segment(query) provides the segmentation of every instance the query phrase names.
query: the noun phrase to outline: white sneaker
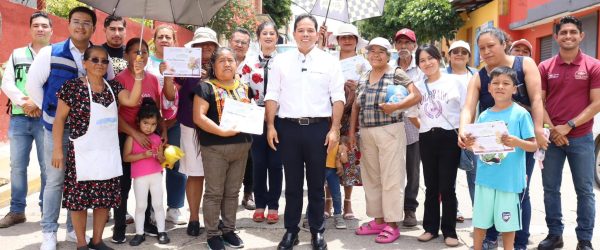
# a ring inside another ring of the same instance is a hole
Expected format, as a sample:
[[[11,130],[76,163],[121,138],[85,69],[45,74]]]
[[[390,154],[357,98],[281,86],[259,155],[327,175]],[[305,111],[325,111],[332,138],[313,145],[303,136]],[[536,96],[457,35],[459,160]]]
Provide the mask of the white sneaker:
[[[57,241],[57,237],[56,232],[51,232],[47,233],[43,233],[43,239],[42,243],[40,247],[40,250],[56,250]]]
[[[177,225],[182,225],[187,223],[186,221],[181,218],[181,214],[178,208],[168,208],[167,210],[166,217],[166,221],[169,221]]]
[[[77,237],[75,231],[73,230],[74,231],[67,232],[65,237],[65,241],[77,243]],[[86,235],[85,234],[86,242],[89,243],[90,241],[90,237]]]

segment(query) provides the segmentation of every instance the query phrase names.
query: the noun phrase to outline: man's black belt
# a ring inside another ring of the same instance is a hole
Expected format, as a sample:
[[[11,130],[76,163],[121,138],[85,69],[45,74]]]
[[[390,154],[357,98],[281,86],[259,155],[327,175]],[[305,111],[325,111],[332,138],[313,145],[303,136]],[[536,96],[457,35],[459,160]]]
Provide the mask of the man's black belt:
[[[315,123],[323,122],[325,121],[329,122],[331,118],[327,117],[304,117],[302,118],[281,118],[281,119],[297,123],[300,125],[309,125]]]

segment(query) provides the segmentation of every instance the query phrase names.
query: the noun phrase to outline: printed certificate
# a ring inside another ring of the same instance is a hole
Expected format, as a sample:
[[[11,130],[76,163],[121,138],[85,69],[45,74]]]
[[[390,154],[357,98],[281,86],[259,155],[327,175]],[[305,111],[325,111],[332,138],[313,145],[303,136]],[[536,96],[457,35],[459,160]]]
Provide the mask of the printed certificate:
[[[263,133],[263,126],[264,122],[265,108],[255,105],[256,104],[245,103],[228,98],[226,97],[220,123],[220,127],[227,129],[232,129],[240,132],[259,135]]]
[[[366,70],[363,66],[362,62],[363,62],[362,58],[358,58],[361,56],[353,56],[355,57],[347,58],[345,59],[340,61],[342,69],[342,73],[343,73],[345,80],[353,80],[358,81],[362,73],[363,74]]]
[[[501,136],[504,134],[508,134],[508,130],[505,123],[502,121],[497,121],[493,122],[489,122],[472,124],[466,124],[465,129],[466,134],[471,134],[475,139],[475,143],[473,146],[473,150],[474,154],[479,155],[500,153],[504,153],[513,152],[514,148],[505,146],[501,142]]]
[[[173,77],[180,77],[201,78],[201,59],[202,53],[201,48],[170,47],[164,47],[164,60],[167,65],[167,69],[163,73],[164,76]]]

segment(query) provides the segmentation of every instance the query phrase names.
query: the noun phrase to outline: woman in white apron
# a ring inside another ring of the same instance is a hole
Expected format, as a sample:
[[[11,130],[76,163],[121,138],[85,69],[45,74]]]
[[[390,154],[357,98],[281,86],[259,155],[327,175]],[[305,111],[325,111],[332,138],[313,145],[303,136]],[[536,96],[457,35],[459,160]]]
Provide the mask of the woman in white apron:
[[[73,223],[78,240],[77,249],[108,249],[102,241],[102,235],[109,209],[117,206],[121,199],[119,177],[122,173],[121,160],[118,141],[118,108],[117,103],[127,106],[137,105],[141,94],[141,84],[143,77],[143,65],[138,63],[134,66],[136,74],[136,80],[132,91],[125,90],[119,82],[113,80],[107,81],[102,77],[106,74],[109,60],[106,50],[100,46],[91,46],[84,53],[83,65],[87,76],[70,80],[65,83],[57,93],[59,100],[53,130],[53,135],[55,146],[53,151],[52,164],[56,169],[66,167],[65,181],[63,197],[63,206],[71,211]],[[85,240],[85,235],[87,216],[87,209],[93,209],[93,238],[88,245]],[[69,128],[70,132],[67,158],[63,160],[62,143],[62,138],[65,125]]]

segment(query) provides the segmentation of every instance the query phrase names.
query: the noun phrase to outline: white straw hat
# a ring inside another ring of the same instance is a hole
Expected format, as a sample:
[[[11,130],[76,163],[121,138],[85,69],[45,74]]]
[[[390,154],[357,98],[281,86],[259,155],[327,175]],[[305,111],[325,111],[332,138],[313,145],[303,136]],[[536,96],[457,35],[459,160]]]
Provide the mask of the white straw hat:
[[[214,43],[218,48],[219,46],[217,39],[217,36],[215,31],[207,27],[198,27],[194,33],[194,36],[192,40],[184,45],[184,46],[189,48],[196,44],[208,42]]]
[[[355,49],[359,50],[363,48],[367,45],[367,41],[364,39],[360,37],[357,27],[351,24],[343,23],[345,24],[343,24],[339,26],[337,31],[329,36],[328,40],[331,44],[335,45],[339,45],[337,39],[339,36],[350,35],[356,36],[358,41],[357,42],[357,48]]]

